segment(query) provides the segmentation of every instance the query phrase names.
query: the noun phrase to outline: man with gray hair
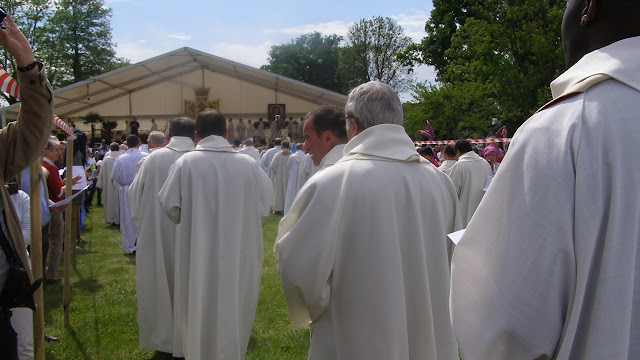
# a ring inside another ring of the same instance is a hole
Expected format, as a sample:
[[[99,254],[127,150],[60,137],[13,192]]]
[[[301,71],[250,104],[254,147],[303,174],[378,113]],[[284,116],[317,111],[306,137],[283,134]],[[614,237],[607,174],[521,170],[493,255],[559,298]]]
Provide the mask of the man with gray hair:
[[[285,296],[294,328],[310,325],[312,334],[308,359],[458,359],[457,349],[449,317],[449,269],[446,234],[456,230],[456,193],[451,180],[434,166],[425,166],[426,161],[416,153],[413,143],[402,126],[403,120],[402,105],[397,95],[388,85],[373,81],[359,86],[350,92],[345,109],[348,141],[342,159],[310,178],[298,194],[289,212],[280,222],[275,249]]]
[[[149,137],[150,154],[138,162],[139,170],[128,191],[130,208],[133,219],[137,221],[137,235],[136,268],[139,335],[140,347],[173,354],[174,357],[183,357],[182,343],[173,317],[175,238],[175,225],[164,213],[157,197],[168,176],[170,167],[182,156],[195,148],[195,121],[187,117],[180,117],[170,121],[168,134],[169,142],[164,148],[164,133],[157,131],[152,132]]]
[[[162,148],[165,144],[165,134],[160,131],[152,131],[148,136],[147,142],[148,148],[148,154],[158,149]],[[143,163],[147,157],[143,157],[136,165],[136,175],[141,167]]]

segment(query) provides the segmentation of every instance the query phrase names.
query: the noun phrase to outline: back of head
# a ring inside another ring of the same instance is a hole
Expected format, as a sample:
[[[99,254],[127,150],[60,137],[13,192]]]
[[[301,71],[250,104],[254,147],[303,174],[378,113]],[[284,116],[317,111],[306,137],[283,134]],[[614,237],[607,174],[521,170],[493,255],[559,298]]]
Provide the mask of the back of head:
[[[165,136],[163,132],[159,131],[153,131],[149,134],[148,141],[149,146],[154,147],[160,147],[164,145],[165,141]]]
[[[341,142],[346,143],[348,139],[345,127],[346,123],[343,109],[333,106],[321,105],[307,114],[305,118],[312,121],[313,128],[317,136],[322,136],[323,131],[329,131]]]
[[[640,36],[640,1],[634,0],[609,0],[605,1],[597,0],[586,1],[582,0],[568,0],[562,24],[562,39],[566,63],[569,67],[573,65],[588,53],[626,38]]]
[[[120,147],[120,146],[121,145],[116,142],[112,142],[109,147],[111,148],[109,149],[113,152],[119,151]]]
[[[245,140],[244,143],[245,146],[253,146],[254,144],[253,139],[249,138]]]
[[[147,132],[142,132],[139,137],[141,144],[147,144],[148,140],[150,134]]]
[[[282,139],[281,138],[278,138],[274,139],[274,142],[275,146],[281,146],[282,142]]]
[[[195,140],[195,134],[196,128],[195,121],[188,117],[177,117],[179,118],[172,119],[169,124],[169,135],[173,137],[175,136],[188,137],[193,140]]]
[[[419,149],[419,153],[422,154],[430,156],[433,156],[433,150],[430,146],[426,146],[426,145]]]
[[[465,139],[462,139],[457,141],[454,147],[455,151],[461,153],[459,154],[463,154],[469,152],[473,150],[471,145],[470,142]]]
[[[289,141],[282,141],[281,145],[282,149],[289,149],[290,147],[290,145]]]
[[[390,124],[403,125],[403,115],[402,104],[396,92],[389,86],[378,81],[371,81],[354,88],[350,93],[345,108],[346,117],[354,119],[358,125],[360,131],[379,124]]]
[[[206,109],[198,114],[195,123],[196,127],[196,131],[201,139],[213,135],[224,136],[226,129],[226,122],[224,116],[218,111],[214,109]]]
[[[139,142],[139,139],[137,135],[133,134],[128,136],[127,136],[126,140],[128,149],[129,148],[132,148],[138,146]]]
[[[454,146],[450,144],[448,144],[444,147],[444,151],[443,149],[445,155],[450,158],[455,158],[456,154]]]

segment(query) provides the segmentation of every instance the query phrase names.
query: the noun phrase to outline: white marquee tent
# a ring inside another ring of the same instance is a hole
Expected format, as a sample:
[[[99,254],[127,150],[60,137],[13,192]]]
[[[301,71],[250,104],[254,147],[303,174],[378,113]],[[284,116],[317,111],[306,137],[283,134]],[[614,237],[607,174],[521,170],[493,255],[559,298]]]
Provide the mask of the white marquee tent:
[[[196,101],[195,88],[209,88],[208,101],[218,101],[219,110],[228,118],[233,118],[235,122],[239,118],[257,120],[260,116],[267,120],[269,104],[283,104],[283,115],[297,120],[315,107],[323,104],[344,107],[347,97],[341,94],[225,59],[186,47],[55,90],[54,113],[65,121],[72,119],[80,129],[87,131],[89,126],[82,124],[81,117],[90,112],[97,112],[108,120],[116,120],[119,124],[117,130],[124,130],[126,120],[136,117],[141,124],[140,130],[149,130],[152,117],[158,122],[160,130],[166,128],[169,119],[185,114],[186,101]],[[3,119],[16,119],[20,103],[0,109]]]

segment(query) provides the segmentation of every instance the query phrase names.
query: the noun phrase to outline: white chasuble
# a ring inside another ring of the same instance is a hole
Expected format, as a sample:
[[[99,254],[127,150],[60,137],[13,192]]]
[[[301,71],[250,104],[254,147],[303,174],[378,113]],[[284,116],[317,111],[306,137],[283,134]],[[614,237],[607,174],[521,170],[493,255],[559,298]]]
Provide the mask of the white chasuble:
[[[460,156],[457,162],[453,165],[449,171],[449,175],[451,178],[457,191],[459,202],[459,209],[463,228],[467,225],[477,208],[485,193],[484,189],[490,176],[494,176],[491,167],[482,157],[471,151]]]
[[[273,211],[284,211],[285,199],[289,174],[288,161],[291,153],[287,148],[277,153],[273,158],[271,165],[271,170],[274,175],[274,179],[273,183],[274,189],[274,198]]]
[[[116,159],[113,169],[112,178],[114,184],[118,190],[120,204],[120,228],[122,240],[122,249],[129,252],[136,251],[136,234],[137,230],[132,218],[128,198],[128,188],[134,179],[136,171],[136,165],[147,153],[142,152],[137,148],[130,148],[126,152]]]
[[[456,194],[451,179],[434,167],[426,168],[402,126],[386,124],[371,127],[358,134],[346,145],[344,157],[334,165],[317,173],[307,181],[298,194],[289,212],[280,222],[275,249],[285,296],[294,329],[311,324],[311,344],[308,355],[310,360],[397,359],[417,360],[432,359],[459,359],[449,316],[449,270],[446,234],[456,229]]]
[[[463,359],[589,359],[640,359],[640,168],[635,161],[633,147],[640,134],[640,36],[623,40],[587,54],[551,84],[555,103],[534,115],[519,128],[492,183],[454,252],[452,268],[452,319]],[[594,84],[590,81],[596,78],[607,79]]]
[[[188,137],[178,137],[174,136],[166,146],[156,150],[140,161],[141,167],[128,191],[132,218],[137,221],[136,282],[140,347],[170,353],[175,357],[183,357],[182,344],[179,335],[179,331],[175,331],[173,314],[175,247],[175,225],[164,213],[158,199],[158,194],[168,176],[171,165],[183,155],[195,147],[193,140]]]
[[[261,221],[269,214],[273,199],[273,184],[253,159],[232,149],[227,140],[219,136],[211,135],[201,140],[194,151],[184,155],[173,164],[167,180],[159,193],[159,201],[164,211],[176,225],[176,263],[174,309],[182,340],[185,357],[190,360],[207,359],[244,359],[249,339],[257,303],[263,258],[262,227]]]
[[[119,225],[120,223],[120,203],[118,191],[112,180],[113,167],[117,158],[122,154],[118,151],[114,152],[111,152],[104,157],[96,185],[98,188],[102,189],[103,207],[105,223]]]

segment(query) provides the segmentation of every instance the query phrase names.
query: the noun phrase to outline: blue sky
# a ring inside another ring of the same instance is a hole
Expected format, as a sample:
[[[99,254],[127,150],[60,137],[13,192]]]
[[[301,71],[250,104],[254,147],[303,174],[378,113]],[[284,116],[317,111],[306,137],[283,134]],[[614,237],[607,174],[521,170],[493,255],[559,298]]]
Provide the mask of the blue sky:
[[[333,34],[345,35],[349,26],[360,19],[375,16],[388,16],[396,20],[405,29],[405,34],[417,42],[425,35],[424,26],[432,8],[431,0],[374,1],[350,0],[342,1],[331,0],[319,1],[288,0],[268,1],[216,1],[186,0],[182,1],[150,0],[106,0],[106,5],[112,9],[111,23],[117,55],[130,59],[133,63],[186,46],[255,67],[266,64],[270,47],[287,42],[302,34],[317,31],[326,35]],[[430,67],[422,66],[416,70],[416,81],[434,80],[434,74]]]

